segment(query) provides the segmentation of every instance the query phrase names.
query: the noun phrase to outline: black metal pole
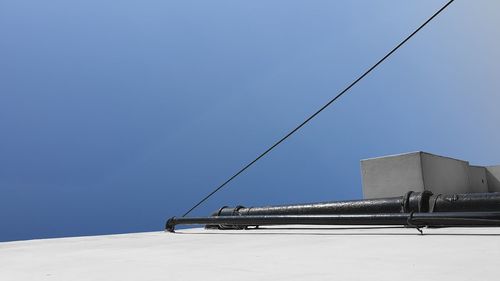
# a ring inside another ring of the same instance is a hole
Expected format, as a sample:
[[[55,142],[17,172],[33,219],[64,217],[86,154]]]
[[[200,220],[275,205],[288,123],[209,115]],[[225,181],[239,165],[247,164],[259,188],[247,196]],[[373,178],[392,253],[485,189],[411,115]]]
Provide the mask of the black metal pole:
[[[225,216],[235,216],[233,215],[248,216],[275,215],[303,215],[307,214],[311,215],[332,214],[352,214],[375,213],[388,213],[401,212],[403,205],[403,196],[397,197],[374,199],[360,200],[338,201],[302,204],[254,207],[245,207],[241,206],[231,207],[223,207],[212,215]]]
[[[189,217],[172,218],[167,221],[165,231],[174,232],[176,225],[193,225],[203,224],[229,226],[236,226],[240,228],[245,228],[249,226],[274,225],[399,225],[413,227],[423,227],[428,226],[437,227],[460,226],[500,226],[500,212],[443,212],[439,213],[393,213],[371,214],[354,214],[332,215],[274,215],[252,216],[233,216]]]
[[[340,214],[360,214],[383,213],[437,212],[496,211],[500,211],[500,193],[477,193],[455,194],[438,194],[434,195],[430,192],[426,191],[422,192],[412,192],[410,191],[403,196],[397,197],[358,200],[340,201],[274,206],[252,207],[236,206],[238,207],[222,207],[212,215],[217,216],[251,216],[274,215],[317,215]]]
[[[228,207],[226,206],[221,208],[212,215],[216,216],[250,216],[273,215],[316,215],[339,214],[360,214],[383,213],[398,213],[425,212],[429,211],[429,207],[428,203],[432,193],[428,191],[420,192],[409,191],[404,196],[372,199],[339,201],[325,202],[304,204],[284,205],[274,206],[252,207],[236,206],[238,207]]]

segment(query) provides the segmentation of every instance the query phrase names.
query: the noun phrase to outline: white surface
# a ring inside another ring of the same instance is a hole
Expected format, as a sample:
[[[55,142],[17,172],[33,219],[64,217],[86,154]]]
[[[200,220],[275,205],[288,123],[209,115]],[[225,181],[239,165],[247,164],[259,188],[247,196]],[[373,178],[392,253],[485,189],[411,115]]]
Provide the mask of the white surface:
[[[382,280],[419,280],[500,280],[500,228],[470,228],[426,229],[423,236],[417,234],[416,230],[399,228],[373,229],[271,229],[236,231],[227,231],[195,229],[181,230],[175,234],[159,232],[103,236],[38,240],[0,243],[0,280],[10,281],[23,280],[186,280]]]

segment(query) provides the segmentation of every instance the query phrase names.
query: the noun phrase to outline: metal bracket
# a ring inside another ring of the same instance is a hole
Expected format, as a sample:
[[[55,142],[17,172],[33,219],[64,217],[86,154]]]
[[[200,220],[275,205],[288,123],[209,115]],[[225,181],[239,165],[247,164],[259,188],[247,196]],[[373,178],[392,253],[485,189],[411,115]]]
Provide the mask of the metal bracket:
[[[175,233],[175,222],[174,224],[175,217],[171,217],[171,218],[167,220],[165,227],[165,231],[173,233]]]

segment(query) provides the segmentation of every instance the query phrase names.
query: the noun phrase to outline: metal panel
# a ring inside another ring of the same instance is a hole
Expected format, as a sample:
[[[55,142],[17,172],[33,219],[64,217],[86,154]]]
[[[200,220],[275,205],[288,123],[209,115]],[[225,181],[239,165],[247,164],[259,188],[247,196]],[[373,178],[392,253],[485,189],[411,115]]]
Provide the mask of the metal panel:
[[[489,192],[500,192],[500,165],[496,166],[492,166],[486,167],[486,172]]]
[[[486,173],[486,169],[485,167],[477,166],[469,166],[469,182],[470,192],[477,192],[481,193],[488,192],[488,182]]]
[[[439,156],[423,152],[421,154],[422,168],[422,173],[425,190],[429,190],[436,194],[437,193],[443,194],[462,193],[472,192],[469,188],[469,167],[468,162],[447,157]]]
[[[397,196],[411,190],[419,192],[426,190],[438,194],[466,193],[489,192],[500,191],[500,166],[488,167],[472,166],[466,161],[431,154],[424,152],[414,152],[404,154],[361,160],[363,191],[365,199]]]
[[[420,192],[424,190],[424,185],[423,181],[420,156],[421,152],[414,152],[405,154],[382,157],[362,160],[361,162],[363,189],[364,199],[398,196],[404,193],[410,191]]]

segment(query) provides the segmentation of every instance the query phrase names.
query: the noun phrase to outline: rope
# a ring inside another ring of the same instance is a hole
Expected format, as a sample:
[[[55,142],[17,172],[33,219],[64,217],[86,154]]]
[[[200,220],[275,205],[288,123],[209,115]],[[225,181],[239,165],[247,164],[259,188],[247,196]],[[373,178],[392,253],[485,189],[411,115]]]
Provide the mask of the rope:
[[[230,177],[188,210],[182,217],[184,217],[190,213],[196,208],[225,186],[241,174],[259,160],[283,142],[300,129],[319,114],[352,88],[355,85],[383,62],[417,33],[422,29],[431,21],[451,4],[455,0],[450,0],[408,36],[372,66],[357,78],[319,109],[283,137],[246,165]]]

